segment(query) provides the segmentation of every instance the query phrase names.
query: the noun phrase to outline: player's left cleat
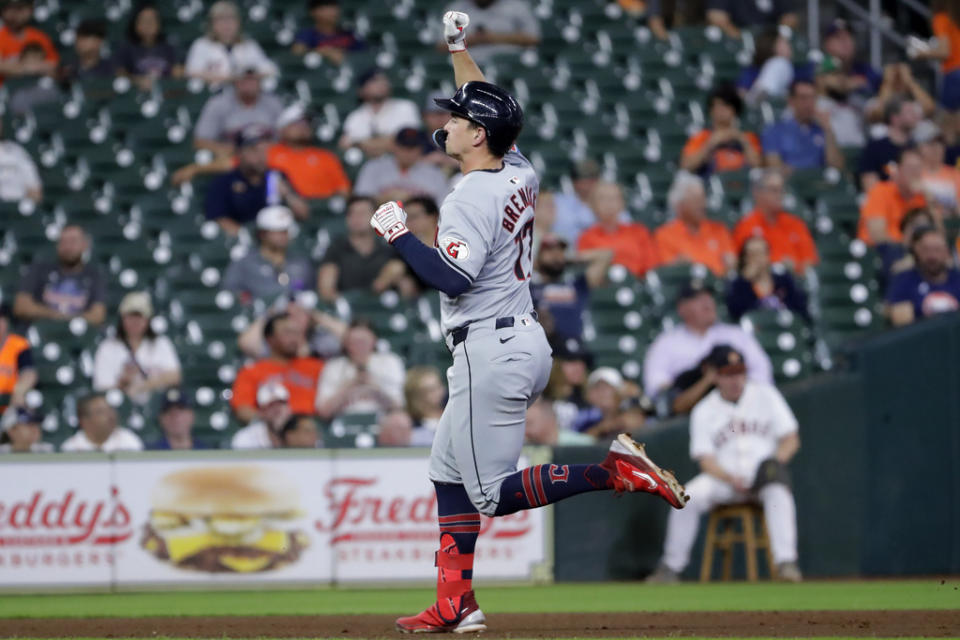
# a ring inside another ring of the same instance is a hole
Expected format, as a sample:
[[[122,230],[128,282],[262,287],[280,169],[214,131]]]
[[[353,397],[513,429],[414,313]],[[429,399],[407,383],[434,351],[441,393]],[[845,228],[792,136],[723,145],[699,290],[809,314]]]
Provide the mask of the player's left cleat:
[[[474,591],[470,591],[455,599],[447,599],[445,603],[438,602],[416,616],[403,617],[396,620],[396,629],[403,633],[456,633],[460,634],[481,632],[486,630],[485,617],[476,601]],[[453,604],[456,609],[445,606]],[[441,607],[447,611],[441,613]],[[447,617],[444,613],[452,614]]]
[[[671,472],[661,469],[646,455],[643,445],[636,442],[626,434],[620,434],[612,443],[608,454],[601,466],[610,472],[615,491],[619,493],[641,491],[659,495],[674,507],[681,510],[689,500],[684,489]]]

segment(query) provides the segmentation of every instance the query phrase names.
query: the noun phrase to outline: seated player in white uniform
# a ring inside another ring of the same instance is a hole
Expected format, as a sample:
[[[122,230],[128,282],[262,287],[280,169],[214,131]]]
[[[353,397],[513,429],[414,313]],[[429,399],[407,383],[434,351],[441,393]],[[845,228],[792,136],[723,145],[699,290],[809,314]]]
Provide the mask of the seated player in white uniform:
[[[691,500],[685,509],[670,511],[662,559],[656,571],[647,578],[652,582],[675,582],[688,563],[691,549],[697,536],[700,517],[720,505],[760,501],[763,507],[778,579],[796,582],[802,578],[797,563],[796,509],[786,465],[799,449],[797,420],[781,394],[773,385],[748,380],[743,355],[728,346],[713,352],[707,365],[717,369],[716,387],[693,408],[690,423],[690,456],[699,463],[702,472],[685,485]]]

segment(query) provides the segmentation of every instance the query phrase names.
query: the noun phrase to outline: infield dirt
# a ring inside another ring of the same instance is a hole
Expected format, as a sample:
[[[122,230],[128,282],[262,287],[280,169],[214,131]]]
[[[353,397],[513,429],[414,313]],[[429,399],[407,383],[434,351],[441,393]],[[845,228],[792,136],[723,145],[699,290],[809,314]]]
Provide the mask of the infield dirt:
[[[806,611],[772,612],[678,612],[586,614],[495,614],[488,618],[489,630],[482,637],[529,638],[600,637],[801,637],[843,636],[848,637],[948,637],[960,635],[960,610],[908,611]],[[397,638],[391,615],[346,615],[342,616],[176,617],[117,618],[29,618],[0,620],[0,637],[45,638],[87,637],[106,638],[154,637],[215,638],[297,637],[302,638]]]

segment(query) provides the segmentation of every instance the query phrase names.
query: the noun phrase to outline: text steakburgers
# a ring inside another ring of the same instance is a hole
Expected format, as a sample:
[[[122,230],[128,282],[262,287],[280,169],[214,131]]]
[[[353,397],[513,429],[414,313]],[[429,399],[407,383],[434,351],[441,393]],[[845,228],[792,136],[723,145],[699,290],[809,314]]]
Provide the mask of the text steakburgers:
[[[164,476],[153,489],[150,519],[145,528],[142,546],[149,553],[178,567],[209,572],[255,572],[271,570],[296,561],[309,541],[304,533],[293,528],[300,515],[298,488],[280,474],[257,466],[232,466],[228,467],[189,469]]]

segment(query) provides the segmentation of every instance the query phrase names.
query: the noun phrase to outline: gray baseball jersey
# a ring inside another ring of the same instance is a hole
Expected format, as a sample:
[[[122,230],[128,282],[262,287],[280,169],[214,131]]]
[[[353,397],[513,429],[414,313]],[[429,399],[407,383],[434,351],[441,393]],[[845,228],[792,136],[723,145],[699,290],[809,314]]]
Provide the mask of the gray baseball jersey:
[[[534,309],[528,285],[532,270],[532,250],[534,210],[539,189],[539,181],[529,161],[517,151],[511,151],[504,158],[504,167],[499,170],[482,170],[469,172],[445,198],[441,207],[437,237],[437,248],[444,260],[472,283],[465,293],[453,299],[441,293],[441,324],[444,331],[485,319],[512,316],[530,312]]]
[[[469,325],[465,340],[454,345],[451,335],[446,338],[454,359],[448,371],[449,399],[437,428],[431,452],[429,477],[435,482],[462,484],[479,512],[494,516],[503,479],[515,472],[524,441],[526,410],[546,386],[551,368],[551,350],[541,325],[532,318],[533,306],[528,282],[532,271],[532,242],[534,211],[539,183],[531,164],[515,150],[505,156],[503,169],[492,171],[475,171],[468,173],[442,203],[436,246],[445,261],[473,283],[464,294],[452,299],[441,293],[443,330]],[[513,317],[514,323],[497,328],[495,319]]]

